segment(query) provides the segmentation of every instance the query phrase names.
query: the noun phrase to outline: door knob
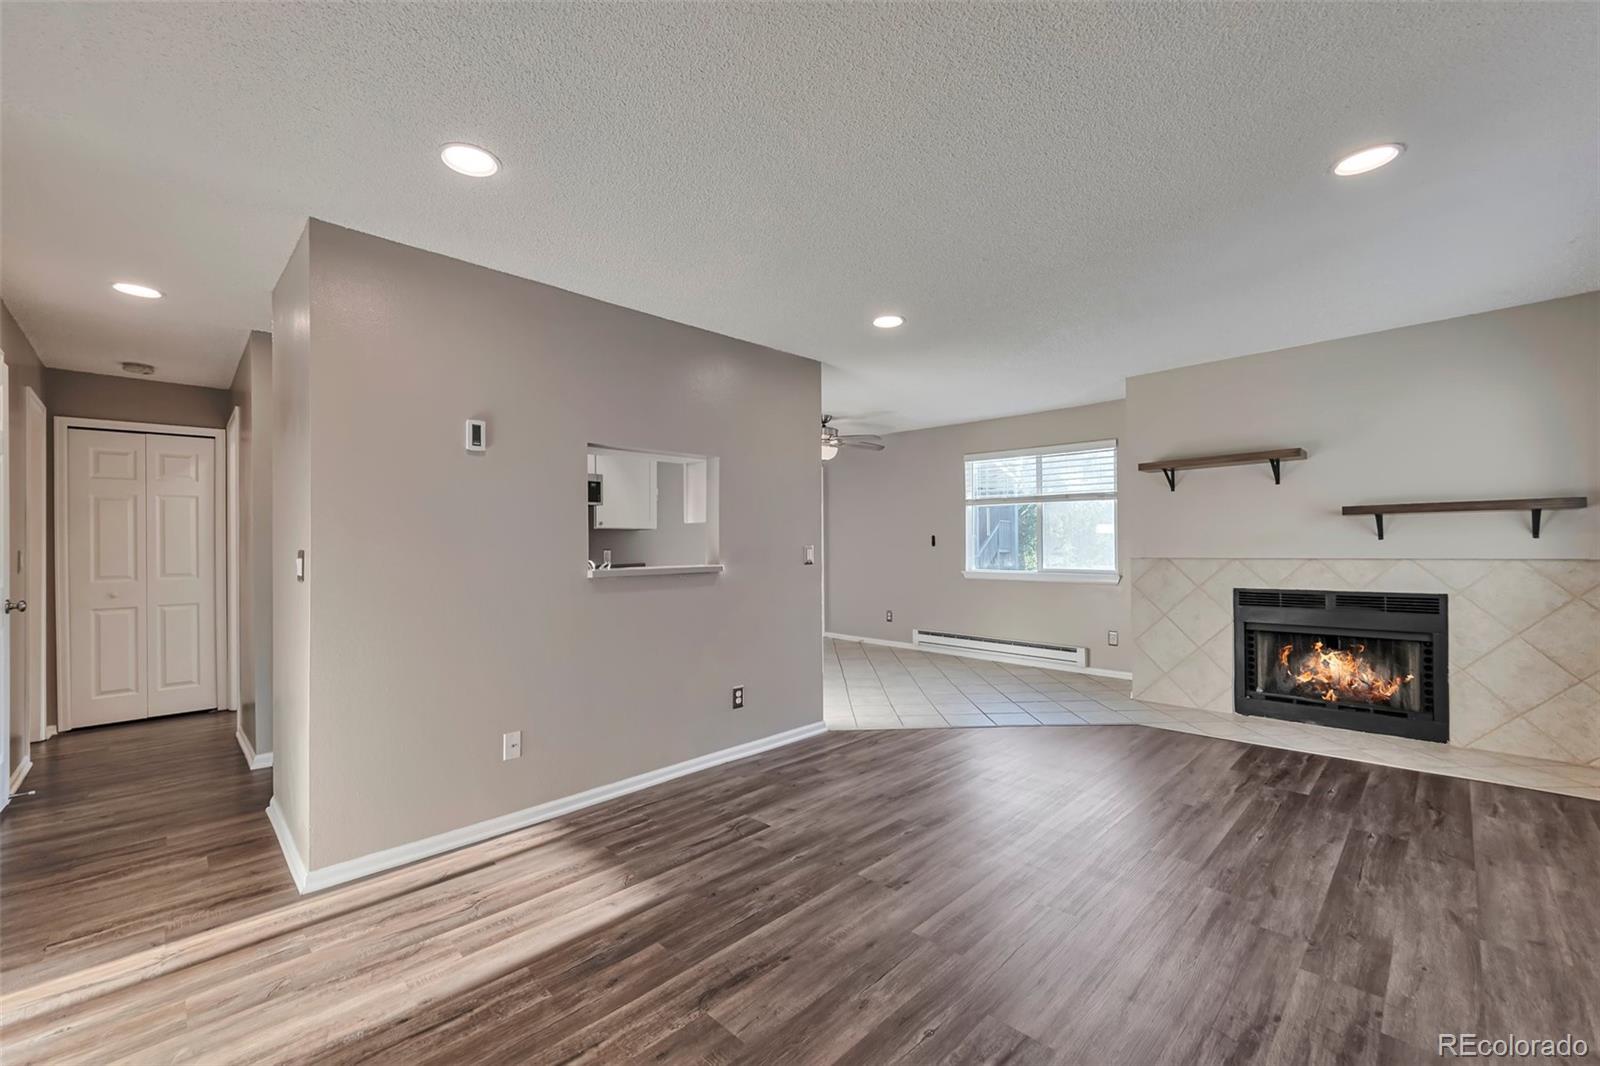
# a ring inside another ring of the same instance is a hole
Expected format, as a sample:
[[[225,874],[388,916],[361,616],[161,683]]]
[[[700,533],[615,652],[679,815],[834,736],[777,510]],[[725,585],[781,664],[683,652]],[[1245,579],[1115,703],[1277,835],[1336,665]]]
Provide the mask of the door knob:
[[[28,605],[26,600],[14,600],[7,599],[4,603],[4,609],[6,614],[14,612],[26,612]]]

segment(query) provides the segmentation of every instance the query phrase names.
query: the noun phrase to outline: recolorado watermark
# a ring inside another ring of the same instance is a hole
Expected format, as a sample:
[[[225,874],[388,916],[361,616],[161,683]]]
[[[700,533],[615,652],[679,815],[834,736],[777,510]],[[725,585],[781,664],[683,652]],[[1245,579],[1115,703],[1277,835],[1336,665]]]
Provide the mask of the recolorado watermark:
[[[1588,1053],[1589,1045],[1584,1039],[1567,1034],[1560,1037],[1524,1037],[1513,1034],[1497,1037],[1493,1037],[1470,1033],[1440,1033],[1438,1039],[1438,1055],[1467,1058],[1483,1057],[1504,1058],[1566,1058],[1583,1057]]]

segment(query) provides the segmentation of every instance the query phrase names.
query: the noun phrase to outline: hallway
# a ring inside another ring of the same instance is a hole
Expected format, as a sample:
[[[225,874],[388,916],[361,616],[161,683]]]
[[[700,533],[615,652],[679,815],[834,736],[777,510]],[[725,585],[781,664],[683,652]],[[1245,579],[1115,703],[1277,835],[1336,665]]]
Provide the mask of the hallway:
[[[245,917],[298,898],[263,811],[273,791],[271,770],[248,771],[234,735],[235,715],[213,711],[63,733],[33,747],[34,768],[0,824],[4,876],[0,883],[0,988],[8,991]]]

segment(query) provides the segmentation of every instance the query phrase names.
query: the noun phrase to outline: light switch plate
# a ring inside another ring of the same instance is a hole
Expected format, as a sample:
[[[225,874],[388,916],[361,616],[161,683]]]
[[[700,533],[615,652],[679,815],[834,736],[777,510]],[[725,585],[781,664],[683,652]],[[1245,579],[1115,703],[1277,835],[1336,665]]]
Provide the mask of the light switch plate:
[[[1107,639],[1108,645],[1114,647],[1119,645],[1119,632],[1116,630],[1108,630]]]
[[[503,734],[502,755],[503,762],[520,758],[521,754],[521,731],[514,731]]]

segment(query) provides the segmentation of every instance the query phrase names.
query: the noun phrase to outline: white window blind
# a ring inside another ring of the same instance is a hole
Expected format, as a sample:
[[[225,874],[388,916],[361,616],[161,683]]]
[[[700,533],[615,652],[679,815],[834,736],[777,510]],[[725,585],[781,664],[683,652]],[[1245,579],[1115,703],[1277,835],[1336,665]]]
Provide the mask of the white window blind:
[[[1116,446],[1114,441],[1060,446],[1024,453],[968,457],[966,461],[966,500],[1035,499],[1046,497],[1113,497],[1116,493]]]
[[[1102,580],[1116,580],[1116,536],[1117,450],[1115,441],[1099,441],[965,457],[965,489],[967,520],[966,574],[977,577]]]

